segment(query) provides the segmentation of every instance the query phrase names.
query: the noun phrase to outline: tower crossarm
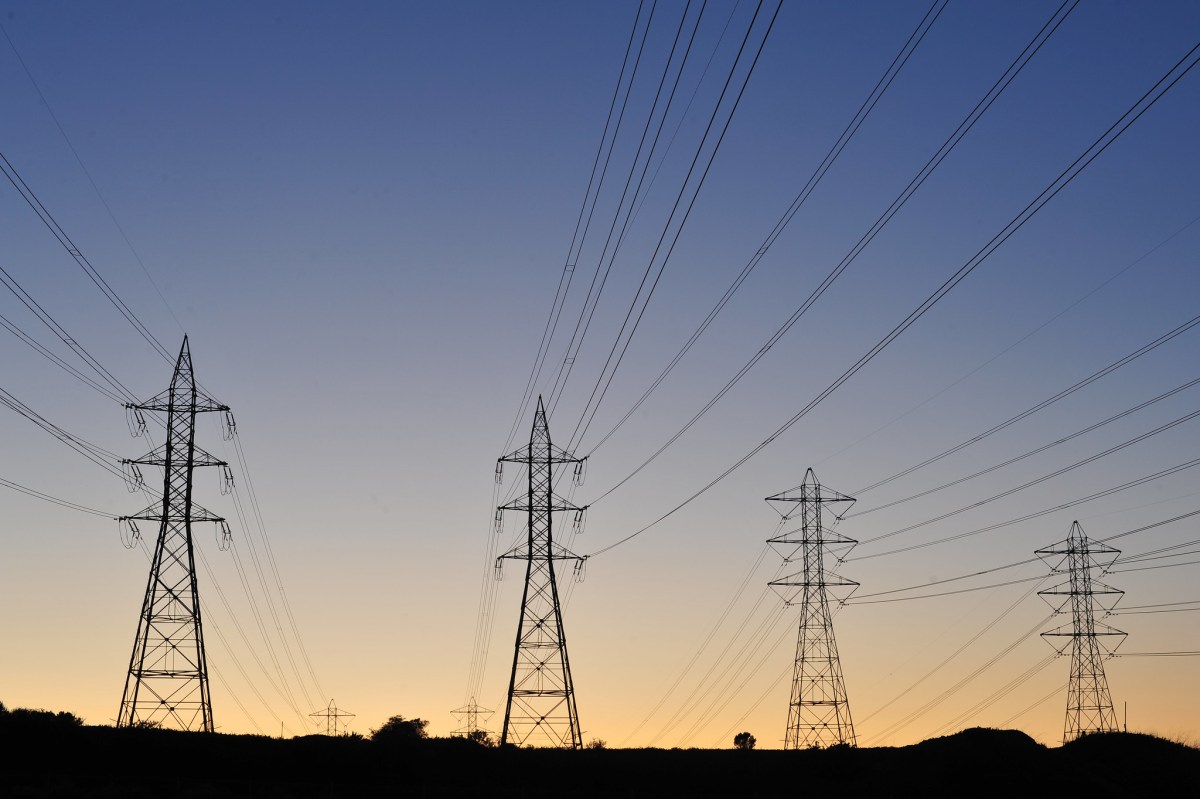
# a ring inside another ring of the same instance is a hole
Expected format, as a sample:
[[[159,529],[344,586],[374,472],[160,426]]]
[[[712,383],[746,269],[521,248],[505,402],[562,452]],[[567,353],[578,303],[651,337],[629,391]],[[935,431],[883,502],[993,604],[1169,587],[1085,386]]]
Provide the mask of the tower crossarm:
[[[148,411],[170,412],[173,406],[172,395],[177,393],[170,388],[141,403],[127,403],[126,408]],[[226,412],[232,409],[228,406],[223,404],[197,390],[196,390],[194,404],[190,405],[189,409],[197,413],[212,412]]]
[[[572,552],[556,542],[551,542],[551,552],[549,559],[557,561],[573,560],[579,561],[587,560],[587,556],[582,556]],[[497,557],[497,560],[526,560],[530,558],[530,551],[527,543],[523,542],[512,549]],[[537,553],[537,557],[544,559],[548,556],[542,551]]]
[[[553,493],[547,502],[538,502],[531,506],[527,497],[521,497],[507,504],[498,506],[498,510],[527,511],[533,510],[538,511],[560,512],[567,511],[586,511],[588,506],[579,506]]]
[[[856,588],[860,586],[858,582],[842,577],[827,570],[823,570],[820,576],[814,576],[800,572],[768,582],[768,586],[823,587],[851,587]]]
[[[145,455],[135,459],[123,459],[122,464],[133,464],[157,466],[165,466],[175,459],[169,457],[166,444],[164,443]],[[216,466],[224,467],[229,465],[227,461],[221,460],[197,446],[193,450],[191,467]]]
[[[584,463],[588,457],[577,457],[563,449],[551,443],[542,443],[539,447],[535,447],[531,456],[531,445],[526,445],[498,459],[498,462],[518,463],[529,464],[532,456],[540,464],[548,464],[552,465],[574,463]]]
[[[164,520],[168,522],[201,522],[224,523],[227,519],[211,512],[196,503],[192,503],[189,514],[169,512],[164,516],[161,506],[156,503],[134,514],[118,517],[118,521],[134,520],[159,522]]]

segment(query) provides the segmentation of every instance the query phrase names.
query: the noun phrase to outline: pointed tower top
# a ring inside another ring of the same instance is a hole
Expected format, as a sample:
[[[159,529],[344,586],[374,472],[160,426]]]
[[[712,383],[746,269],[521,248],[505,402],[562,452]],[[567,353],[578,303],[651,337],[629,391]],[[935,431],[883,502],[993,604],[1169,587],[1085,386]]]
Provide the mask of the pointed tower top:
[[[179,386],[181,379],[184,386],[189,386],[194,389],[195,384],[192,361],[189,343],[187,335],[185,334],[177,360],[174,373],[171,384],[173,388]]]
[[[545,410],[542,396],[539,394],[537,408],[535,413],[534,426],[536,428],[548,428],[547,415]]]
[[[185,333],[176,363],[181,363],[186,360],[190,362],[191,357],[190,354],[190,347],[188,337]]]

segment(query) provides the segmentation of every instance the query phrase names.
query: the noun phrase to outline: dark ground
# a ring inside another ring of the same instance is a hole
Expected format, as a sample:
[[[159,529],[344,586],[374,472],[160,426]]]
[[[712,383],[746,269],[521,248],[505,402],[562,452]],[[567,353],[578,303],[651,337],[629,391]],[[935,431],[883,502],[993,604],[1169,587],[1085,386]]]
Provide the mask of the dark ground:
[[[390,742],[316,736],[285,740],[261,737],[81,726],[69,715],[0,713],[0,797],[341,797],[345,796],[480,797],[560,797],[999,796],[1200,796],[1200,750],[1144,734],[1091,735],[1063,748],[1045,748],[1019,731],[976,729],[902,748],[838,749],[786,752],[774,750],[498,750],[455,739]]]

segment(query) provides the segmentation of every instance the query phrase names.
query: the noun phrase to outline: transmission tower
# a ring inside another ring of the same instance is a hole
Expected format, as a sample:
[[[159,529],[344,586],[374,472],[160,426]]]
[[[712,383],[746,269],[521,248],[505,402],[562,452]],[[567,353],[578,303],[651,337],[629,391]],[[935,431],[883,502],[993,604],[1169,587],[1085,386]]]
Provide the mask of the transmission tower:
[[[185,335],[169,388],[145,403],[127,406],[140,421],[142,411],[164,412],[167,416],[167,440],[143,458],[123,462],[140,478],[137,464],[164,467],[163,499],[136,514],[122,518],[138,536],[134,520],[158,522],[159,528],[118,718],[117,727],[147,725],[213,732],[214,728],[193,549],[192,522],[213,522],[219,525],[218,543],[224,549],[230,540],[226,522],[193,502],[192,472],[198,466],[227,466],[195,445],[195,418],[201,412],[226,412],[230,409],[197,390],[188,342]]]
[[[469,737],[480,731],[487,733],[486,729],[480,726],[480,717],[485,721],[493,715],[494,711],[489,709],[480,707],[473,696],[466,705],[450,712],[463,724],[459,729],[454,730],[451,734],[457,736]]]
[[[583,560],[553,540],[553,521],[556,513],[574,511],[578,525],[584,509],[555,494],[552,486],[554,467],[573,464],[576,483],[582,480],[584,461],[552,444],[543,404],[540,396],[528,445],[499,459],[497,477],[502,478],[501,463],[524,463],[528,472],[528,488],[526,496],[498,508],[498,520],[504,511],[521,511],[527,514],[527,539],[497,559],[498,572],[504,559],[526,561],[526,574],[501,740],[501,745],[511,742],[518,745],[541,745],[577,749],[583,747],[562,618],[554,561],[575,560],[575,573],[580,576]]]
[[[326,735],[331,736],[345,735],[348,730],[348,723],[341,720],[354,718],[355,714],[343,711],[337,708],[333,699],[331,699],[326,709],[309,714],[312,718],[325,719]]]
[[[1072,613],[1072,622],[1041,634],[1061,656],[1070,648],[1071,666],[1063,740],[1064,744],[1089,733],[1120,731],[1102,662],[1106,655],[1111,656],[1124,640],[1125,633],[1096,620],[1097,611],[1106,617],[1125,593],[1102,583],[1093,577],[1093,571],[1103,575],[1120,554],[1119,550],[1087,538],[1081,525],[1075,521],[1066,540],[1035,552],[1057,574],[1065,574],[1068,578],[1056,586],[1038,592],[1059,614]]]
[[[826,569],[826,558],[841,559],[857,542],[826,529],[823,517],[828,505],[836,524],[855,499],[822,487],[810,467],[800,487],[766,498],[768,502],[780,503],[789,509],[781,512],[784,521],[799,517],[800,527],[768,540],[788,564],[799,559],[803,570],[770,582],[788,606],[800,604],[800,620],[784,749],[822,748],[841,744],[854,746],[856,742],[829,606],[830,593],[843,600],[859,585]],[[839,504],[841,513],[832,512]]]

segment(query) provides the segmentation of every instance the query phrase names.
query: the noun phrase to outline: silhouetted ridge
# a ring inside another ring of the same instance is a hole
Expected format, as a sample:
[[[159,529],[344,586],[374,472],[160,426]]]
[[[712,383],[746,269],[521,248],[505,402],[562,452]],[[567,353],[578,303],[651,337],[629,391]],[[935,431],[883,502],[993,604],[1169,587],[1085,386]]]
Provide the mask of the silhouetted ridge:
[[[916,747],[931,748],[943,747],[949,749],[977,749],[995,752],[1026,752],[1036,750],[1045,750],[1043,746],[1021,730],[974,727],[945,736],[928,739],[912,746]]]

